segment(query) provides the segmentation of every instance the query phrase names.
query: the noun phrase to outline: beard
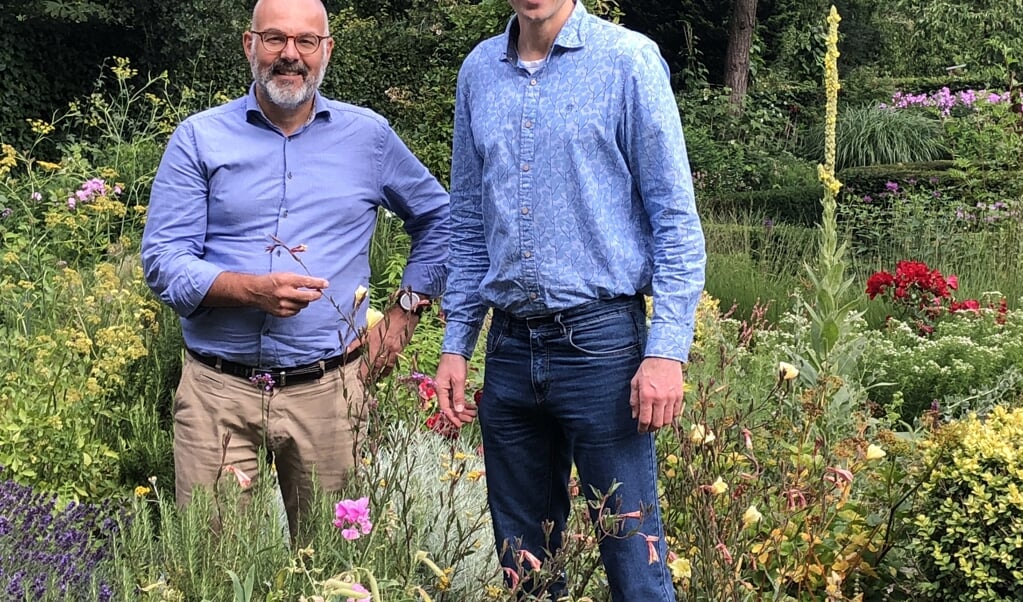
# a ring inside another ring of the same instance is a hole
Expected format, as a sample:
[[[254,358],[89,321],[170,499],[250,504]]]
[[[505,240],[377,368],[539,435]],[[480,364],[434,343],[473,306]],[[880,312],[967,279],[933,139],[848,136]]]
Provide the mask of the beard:
[[[253,77],[257,86],[271,103],[283,109],[293,110],[301,106],[313,97],[323,80],[325,69],[325,61],[321,62],[319,69],[311,74],[309,68],[300,60],[290,61],[280,57],[267,67],[260,67],[253,54],[250,64]],[[274,76],[279,74],[294,75],[301,75],[305,80],[300,84],[277,81]]]

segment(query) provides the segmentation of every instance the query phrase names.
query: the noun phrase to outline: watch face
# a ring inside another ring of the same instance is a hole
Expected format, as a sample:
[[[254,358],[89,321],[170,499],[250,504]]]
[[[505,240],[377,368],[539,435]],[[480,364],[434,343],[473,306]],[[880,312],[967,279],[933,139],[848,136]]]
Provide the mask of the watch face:
[[[407,311],[412,311],[417,308],[420,302],[420,298],[417,293],[410,291],[404,291],[399,298],[399,303],[402,308]]]

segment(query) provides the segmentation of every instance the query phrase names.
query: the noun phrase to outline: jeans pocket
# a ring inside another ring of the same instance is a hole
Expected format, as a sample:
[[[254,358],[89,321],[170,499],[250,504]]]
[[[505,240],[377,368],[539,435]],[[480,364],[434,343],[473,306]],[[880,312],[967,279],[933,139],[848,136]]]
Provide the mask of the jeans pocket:
[[[571,347],[585,354],[598,357],[621,355],[627,355],[639,350],[641,346],[640,333],[637,328],[636,322],[629,311],[617,311],[592,320],[578,322],[566,327],[567,340]]]
[[[507,324],[506,320],[496,317],[491,320],[486,339],[485,351],[486,355],[490,355],[498,351],[502,342],[506,339]]]

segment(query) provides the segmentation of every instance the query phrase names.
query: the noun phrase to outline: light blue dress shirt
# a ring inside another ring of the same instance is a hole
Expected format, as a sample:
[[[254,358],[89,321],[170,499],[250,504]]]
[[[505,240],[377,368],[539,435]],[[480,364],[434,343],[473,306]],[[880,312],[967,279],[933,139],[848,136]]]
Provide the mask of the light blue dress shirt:
[[[531,75],[519,60],[516,52],[517,20],[513,17],[505,33],[479,44],[464,61],[458,78],[451,178],[451,240],[448,285],[443,301],[448,321],[442,351],[470,357],[489,306],[523,317],[548,314],[596,300],[640,293],[653,295],[655,308],[645,355],[686,361],[693,337],[695,309],[703,287],[706,257],[680,118],[665,64],[655,44],[646,37],[590,15],[578,1],[543,65]]]
[[[187,118],[173,133],[154,181],[141,250],[146,279],[153,291],[180,315],[186,346],[198,352],[258,367],[293,367],[340,354],[365,324],[366,301],[355,310],[354,294],[358,286],[370,283],[369,248],[380,206],[404,220],[412,245],[402,285],[434,297],[444,291],[448,242],[448,195],[377,113],[316,95],[313,118],[290,137],[266,120],[251,90],[247,96]],[[250,307],[212,308],[201,304],[214,280],[224,271],[258,274],[273,272],[307,272],[330,282],[322,297],[293,317],[279,318]],[[294,255],[279,247],[268,252],[272,234],[291,248],[306,245]]]

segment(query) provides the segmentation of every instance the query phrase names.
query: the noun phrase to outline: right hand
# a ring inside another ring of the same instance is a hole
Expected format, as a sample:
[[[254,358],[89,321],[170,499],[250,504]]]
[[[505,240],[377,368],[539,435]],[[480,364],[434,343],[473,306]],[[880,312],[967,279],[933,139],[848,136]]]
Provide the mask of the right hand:
[[[440,358],[436,376],[434,380],[438,399],[438,406],[440,411],[454,426],[459,427],[466,423],[470,422],[476,417],[476,407],[465,402],[465,390],[467,374],[467,360],[459,354],[443,353]]]
[[[287,272],[273,272],[265,275],[255,276],[251,292],[253,296],[254,305],[258,308],[277,317],[291,317],[297,314],[311,303],[323,297],[322,289],[327,288],[329,284],[327,280],[310,276]]]

